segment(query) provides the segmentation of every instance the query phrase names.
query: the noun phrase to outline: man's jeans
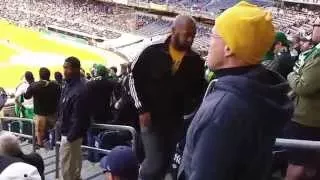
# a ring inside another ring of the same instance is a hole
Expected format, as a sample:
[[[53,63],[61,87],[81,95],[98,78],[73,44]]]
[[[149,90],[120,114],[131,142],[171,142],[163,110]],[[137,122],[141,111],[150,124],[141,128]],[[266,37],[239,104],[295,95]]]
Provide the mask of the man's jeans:
[[[143,180],[158,180],[163,179],[170,165],[175,148],[176,142],[175,133],[170,132],[162,133],[154,131],[149,128],[145,127],[141,127],[141,138],[143,143],[145,154],[145,159],[141,165],[140,172],[140,178]]]

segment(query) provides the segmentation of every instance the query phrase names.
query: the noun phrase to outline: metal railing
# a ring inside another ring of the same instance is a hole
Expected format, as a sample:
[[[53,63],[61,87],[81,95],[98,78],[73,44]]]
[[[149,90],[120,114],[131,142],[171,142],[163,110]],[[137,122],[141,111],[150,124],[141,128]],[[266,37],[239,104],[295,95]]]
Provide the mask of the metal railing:
[[[132,148],[134,152],[135,152],[137,144],[137,135],[136,131],[133,127],[129,126],[118,125],[102,124],[92,124],[90,128],[100,129],[107,130],[113,130],[128,131],[131,133],[132,137],[131,144],[132,142]],[[56,155],[56,168],[55,170],[56,178],[59,178],[59,163],[60,159],[59,155],[59,150],[61,143],[60,141],[56,141],[55,151]],[[106,154],[110,152],[110,150],[93,147],[82,145],[81,148],[84,149],[92,150],[101,152]]]
[[[33,152],[36,152],[36,147],[35,126],[35,122],[31,119],[22,118],[14,117],[0,117],[0,130],[9,132],[17,136],[30,139],[32,140],[32,148]],[[315,150],[320,151],[320,141],[301,140],[295,139],[291,139],[277,138],[275,144],[276,147],[293,148],[304,149]],[[116,125],[102,124],[93,124],[90,128],[102,129],[107,130],[113,130],[128,131],[131,133],[132,137],[131,144],[132,142],[132,148],[134,152],[135,152],[137,144],[137,134],[134,128],[129,126]],[[3,129],[3,124],[6,122],[26,122],[31,123],[32,127],[32,135],[23,134],[21,130],[22,127],[20,123],[20,133],[15,132],[11,132],[8,128],[8,130]],[[60,177],[59,176],[59,147],[61,142],[57,140],[55,148],[56,158],[56,178]],[[86,149],[97,151],[107,154],[111,151],[107,149],[102,149],[94,147],[86,146],[82,145],[81,148]]]
[[[275,144],[275,146],[289,148],[293,148],[304,149],[319,150],[320,152],[320,141],[301,140],[295,139],[291,139],[277,138]]]
[[[9,132],[17,136],[29,139],[33,140],[32,141],[32,151],[35,152],[36,152],[36,144],[35,127],[35,123],[33,119],[22,118],[14,117],[0,117],[0,130]],[[31,123],[32,130],[32,135],[23,134],[23,122]],[[12,122],[19,122],[19,133],[17,132],[12,132],[10,127]],[[3,126],[5,122],[9,122],[8,127],[9,129],[7,130],[3,129]]]

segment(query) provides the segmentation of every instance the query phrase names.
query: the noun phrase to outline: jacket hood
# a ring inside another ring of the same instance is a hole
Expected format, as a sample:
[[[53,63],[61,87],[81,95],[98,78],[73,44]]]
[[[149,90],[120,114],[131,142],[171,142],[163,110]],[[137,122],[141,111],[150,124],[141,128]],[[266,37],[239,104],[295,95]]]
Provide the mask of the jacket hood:
[[[253,111],[259,110],[259,115],[270,118],[275,119],[284,119],[286,120],[292,116],[293,110],[293,104],[287,95],[290,89],[289,85],[283,77],[277,73],[270,71],[259,65],[248,72],[244,74],[235,76],[231,75],[228,75],[218,78],[211,89],[212,90],[208,89],[207,93],[209,94],[217,90],[226,91],[231,93],[235,95],[239,98],[249,103],[253,103],[253,104],[258,107],[254,107]]]
[[[48,85],[49,87],[50,81],[45,80],[41,80],[37,83],[42,87],[47,87]]]

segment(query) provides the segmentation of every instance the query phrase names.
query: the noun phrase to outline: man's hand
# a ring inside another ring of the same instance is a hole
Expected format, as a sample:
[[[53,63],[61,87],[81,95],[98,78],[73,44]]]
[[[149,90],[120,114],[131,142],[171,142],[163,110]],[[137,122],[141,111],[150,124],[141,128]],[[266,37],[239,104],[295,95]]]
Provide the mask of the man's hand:
[[[151,116],[150,112],[145,112],[139,115],[140,126],[143,127],[150,127],[151,123]]]

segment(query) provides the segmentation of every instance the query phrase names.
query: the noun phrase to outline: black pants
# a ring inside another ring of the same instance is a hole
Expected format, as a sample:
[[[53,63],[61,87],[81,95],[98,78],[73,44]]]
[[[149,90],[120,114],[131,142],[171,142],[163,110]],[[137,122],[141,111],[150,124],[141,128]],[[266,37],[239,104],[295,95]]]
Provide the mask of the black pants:
[[[143,143],[145,154],[145,158],[141,166],[140,174],[141,180],[158,180],[163,179],[170,165],[177,141],[177,133],[170,130],[165,132],[161,132],[154,130],[151,128],[141,127],[141,138]]]

